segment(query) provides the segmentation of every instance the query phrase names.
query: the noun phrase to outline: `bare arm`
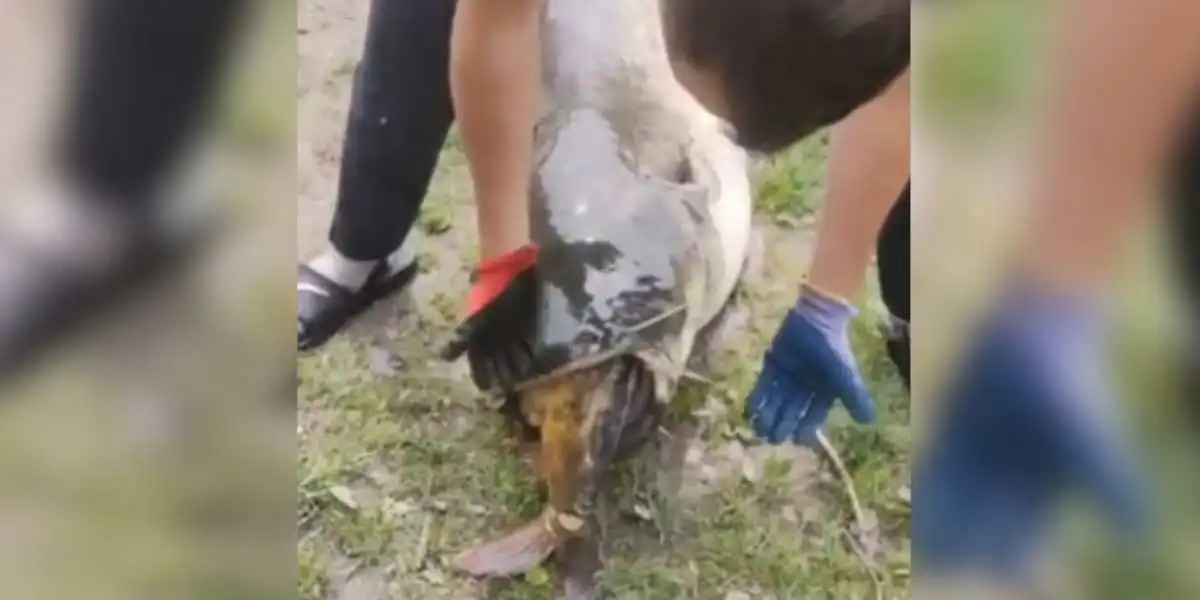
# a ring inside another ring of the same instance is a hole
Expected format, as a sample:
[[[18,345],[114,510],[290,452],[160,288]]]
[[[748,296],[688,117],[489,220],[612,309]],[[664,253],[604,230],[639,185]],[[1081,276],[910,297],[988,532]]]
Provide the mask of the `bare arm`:
[[[529,242],[528,209],[528,184],[532,166],[533,132],[536,121],[541,64],[539,28],[542,0],[458,0],[452,38],[450,79],[454,106],[474,186],[480,242],[480,260],[495,258],[517,249]]]

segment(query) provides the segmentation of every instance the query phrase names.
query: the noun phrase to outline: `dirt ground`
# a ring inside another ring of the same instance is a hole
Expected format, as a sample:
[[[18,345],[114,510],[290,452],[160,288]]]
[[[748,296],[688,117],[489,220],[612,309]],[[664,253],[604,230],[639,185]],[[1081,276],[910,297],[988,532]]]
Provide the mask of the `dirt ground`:
[[[759,251],[714,365],[722,390],[700,390],[683,398],[666,434],[636,462],[621,469],[605,505],[607,540],[604,597],[628,599],[899,598],[908,596],[908,411],[906,397],[882,351],[876,328],[879,301],[873,291],[862,303],[865,317],[855,326],[855,344],[880,408],[881,424],[875,429],[852,428],[840,414],[827,432],[850,468],[866,517],[865,531],[858,531],[836,477],[808,449],[759,447],[742,423],[740,397],[752,381],[763,346],[792,301],[812,244],[811,226],[823,179],[826,141],[818,136],[756,172]],[[540,510],[539,492],[528,469],[506,444],[501,420],[480,404],[462,366],[442,363],[433,353],[453,325],[475,248],[466,165],[453,134],[446,146],[414,240],[423,270],[409,296],[379,307],[349,333],[299,361],[299,594],[304,599],[371,600],[379,599],[552,598],[552,573],[541,570],[512,582],[477,584],[456,576],[447,562],[458,550]],[[352,74],[365,28],[368,0],[301,0],[297,28],[298,258],[305,259],[322,248],[332,210]]]

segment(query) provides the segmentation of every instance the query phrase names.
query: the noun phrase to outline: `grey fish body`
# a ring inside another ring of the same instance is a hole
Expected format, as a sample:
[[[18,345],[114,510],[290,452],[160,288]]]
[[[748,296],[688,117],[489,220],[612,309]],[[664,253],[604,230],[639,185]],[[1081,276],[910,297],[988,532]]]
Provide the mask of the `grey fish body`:
[[[543,33],[547,110],[538,127],[532,205],[532,234],[543,250],[539,276],[543,282],[538,341],[555,366],[567,369],[586,366],[620,354],[636,354],[656,370],[660,399],[670,396],[700,329],[713,319],[731,295],[745,259],[751,223],[751,202],[746,155],[730,139],[723,124],[699,105],[674,79],[667,58],[656,0],[548,0]]]

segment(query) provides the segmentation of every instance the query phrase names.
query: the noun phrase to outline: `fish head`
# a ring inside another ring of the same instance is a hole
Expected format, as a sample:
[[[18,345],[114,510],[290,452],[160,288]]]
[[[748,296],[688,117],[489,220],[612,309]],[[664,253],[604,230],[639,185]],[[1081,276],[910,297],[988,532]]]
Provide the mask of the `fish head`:
[[[651,152],[631,150],[611,120],[599,112],[581,111],[552,123],[554,136],[546,140],[533,184],[531,231],[540,251],[538,270],[539,294],[534,345],[546,372],[587,367],[620,355],[658,351],[673,358],[688,319],[702,300],[696,286],[704,284],[711,252],[705,249],[701,232],[711,221],[705,208],[705,188],[679,177],[690,176],[683,167],[683,148],[674,147],[676,168],[665,170],[668,175],[638,167]]]

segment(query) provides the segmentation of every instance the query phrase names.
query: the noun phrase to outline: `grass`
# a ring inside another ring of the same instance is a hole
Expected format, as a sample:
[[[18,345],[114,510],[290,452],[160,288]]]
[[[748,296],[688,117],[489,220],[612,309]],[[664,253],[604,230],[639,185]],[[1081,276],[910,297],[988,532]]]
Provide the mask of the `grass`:
[[[694,389],[682,394],[669,427],[673,437],[619,470],[612,494],[605,501],[609,535],[603,597],[634,600],[773,598],[899,598],[908,596],[907,508],[908,414],[906,395],[884,355],[871,310],[854,327],[854,342],[882,415],[878,429],[858,428],[839,414],[827,430],[849,465],[863,505],[878,524],[867,533],[870,567],[847,542],[848,510],[836,481],[808,450],[763,448],[753,441],[741,418],[740,399],[752,384],[763,348],[794,296],[804,260],[793,251],[811,242],[809,227],[821,195],[826,143],[819,136],[759,169],[755,176],[760,232],[767,240],[762,274],[747,285],[742,302],[748,323],[725,343],[715,368],[723,393]],[[433,350],[453,326],[456,302],[465,292],[464,240],[470,239],[465,169],[453,136],[448,143],[421,222],[419,254],[437,264],[417,285],[415,303],[385,326],[386,351],[405,364],[394,376],[381,372],[370,364],[380,342],[347,335],[300,361],[299,529],[299,595],[306,600],[353,597],[352,588],[365,582],[384,588],[394,598],[452,598],[533,599],[554,597],[553,578],[545,571],[483,589],[454,575],[447,559],[476,540],[538,512],[542,501],[535,479],[506,443],[502,421],[478,402],[461,366],[440,364]],[[863,302],[869,310],[878,304],[873,290]],[[672,453],[684,454],[686,460],[665,460]]]
[[[792,148],[783,156],[765,160],[759,168],[754,181],[756,188],[755,210],[775,225],[787,228],[812,225],[815,221],[816,209],[824,191],[824,172],[828,147],[828,135],[820,134],[811,137]]]

